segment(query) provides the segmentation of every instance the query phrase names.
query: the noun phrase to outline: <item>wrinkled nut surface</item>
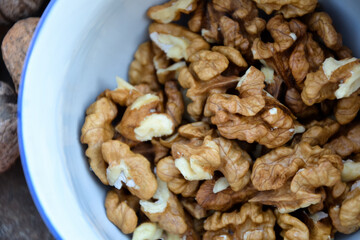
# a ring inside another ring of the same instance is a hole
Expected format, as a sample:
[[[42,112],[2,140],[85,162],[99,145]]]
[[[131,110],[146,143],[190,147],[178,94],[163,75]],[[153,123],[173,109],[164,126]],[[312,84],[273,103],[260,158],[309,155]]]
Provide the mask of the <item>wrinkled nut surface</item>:
[[[215,170],[220,166],[221,162],[220,152],[219,147],[215,141],[210,136],[206,136],[201,144],[191,142],[187,144],[181,143],[174,143],[172,146],[172,155],[175,160],[175,167],[179,170],[186,180],[192,181],[195,180],[200,180],[211,179]]]
[[[108,181],[106,175],[106,171],[107,165],[103,158],[101,150],[102,143],[109,140],[113,138],[114,134],[114,130],[111,123],[115,118],[117,114],[117,108],[115,104],[110,100],[104,97],[102,97],[93,103],[86,111],[86,115],[84,124],[81,130],[81,142],[88,145],[85,155],[89,158],[89,163],[91,168],[94,172],[96,176],[100,179],[103,184],[108,185]]]
[[[14,24],[12,28],[8,31],[1,44],[2,56],[5,64],[9,72],[14,83],[16,92],[18,92],[24,62],[29,45],[36,27],[39,21],[39,18],[26,18],[28,19],[21,20]],[[25,3],[20,4],[21,1],[8,1],[8,4],[2,2],[1,4],[0,11],[5,6],[9,8],[13,11],[12,13],[16,12],[22,8],[23,10],[25,7]],[[16,3],[14,2],[18,2],[20,6],[19,5],[20,9],[15,9],[10,5]],[[33,5],[34,8],[35,1],[31,4],[31,0],[29,7]],[[5,11],[3,14],[11,14],[11,12]],[[2,18],[3,15],[0,18],[0,23]]]
[[[212,129],[211,129],[209,124],[201,121],[199,122],[195,122],[183,125],[178,129],[178,133],[182,136],[189,139],[196,138],[204,139],[207,135],[211,135],[211,133]]]
[[[250,44],[249,40],[243,35],[242,35],[240,31],[240,27],[239,23],[226,16],[222,16],[220,19],[220,30],[224,40],[223,41],[224,45],[238,49],[241,53],[245,53],[249,50]]]
[[[306,126],[307,129],[303,134],[300,141],[309,143],[312,146],[319,145],[321,146],[325,144],[331,136],[333,136],[338,131],[340,127],[339,123],[338,123],[330,118],[326,118],[325,120],[321,121],[317,121],[315,120],[310,123]]]
[[[166,106],[165,107],[166,111],[165,111],[172,119],[175,125],[175,127],[181,124],[183,114],[185,109],[184,104],[183,97],[181,92],[175,81],[167,81],[165,84],[164,90],[167,98]]]
[[[324,149],[317,146],[311,146],[305,142],[301,142],[293,148],[285,147],[279,147],[264,155],[256,159],[255,164],[254,162],[251,178],[252,182],[257,189],[261,191],[279,189],[293,176],[298,172],[298,170],[312,163],[316,163],[322,156],[337,156],[329,154],[333,153],[328,149]]]
[[[137,50],[134,55],[134,60],[131,62],[128,74],[129,76],[129,82],[134,85],[137,85],[142,83],[149,84],[150,88],[155,90],[159,88],[159,85],[156,78],[155,69],[153,62],[154,54],[152,50],[152,45],[150,40],[139,45]]]
[[[178,194],[182,194],[182,196],[187,197],[192,197],[196,195],[196,191],[198,190],[199,182],[197,181],[187,181],[182,175],[180,171],[176,168],[174,159],[173,158],[169,156],[164,158],[159,161],[156,167],[157,176],[163,181],[167,183],[168,187],[173,193]]]
[[[285,98],[285,102],[287,106],[297,117],[302,118],[307,118],[312,117],[318,115],[318,111],[317,107],[313,105],[309,106],[304,103],[301,98],[301,93],[297,92],[299,91],[294,88],[293,88],[286,90]]]
[[[136,209],[134,209],[134,205],[138,205],[138,199],[132,195],[126,196],[121,192],[114,190],[112,190],[107,193],[106,197],[105,202],[106,213],[109,220],[115,224],[124,234],[128,234],[134,232],[137,225],[138,218],[136,214]]]
[[[201,29],[202,21],[203,23],[205,1],[201,0],[197,2],[197,7],[193,13],[187,24],[188,24],[189,29],[193,32],[199,32]]]
[[[171,193],[168,189],[166,182],[161,181],[158,177],[157,182],[157,189],[155,194],[153,197],[157,202],[152,202],[148,201],[140,200],[141,210],[150,220],[152,222],[158,223],[161,228],[171,233],[176,234],[184,234],[188,228],[186,223],[185,214],[182,206],[180,202],[175,195]]]
[[[195,0],[173,0],[160,5],[154,6],[149,8],[147,12],[147,16],[151,19],[161,23],[170,23],[170,22],[178,20],[180,17],[180,13],[184,13],[187,14],[195,10],[197,6],[197,1]]]
[[[308,72],[312,72],[316,71],[319,67],[325,60],[324,52],[318,43],[314,41],[311,34],[308,33],[300,39],[296,45],[289,58],[289,66],[291,69],[292,74],[295,79],[297,85],[301,88],[303,87],[303,82]]]
[[[353,120],[354,120],[357,115],[357,114],[360,109],[360,101],[359,90],[349,96],[338,100],[336,106],[334,110],[334,114],[336,119],[340,124],[344,125],[349,123]]]
[[[297,39],[297,35],[291,31],[289,24],[283,17],[282,15],[276,15],[270,19],[267,23],[266,27],[269,32],[274,40],[274,43],[266,43],[262,42],[260,38],[255,39],[251,48],[254,59],[267,59],[271,57],[276,53],[280,53],[288,49]]]
[[[192,216],[197,219],[205,218],[208,215],[206,210],[199,205],[194,199],[188,198],[186,199],[182,199],[181,202],[184,207],[191,215]]]
[[[329,209],[329,214],[331,218],[333,226],[340,232],[343,233],[348,234],[352,233],[356,231],[360,228],[360,220],[359,216],[360,212],[359,208],[360,200],[360,191],[359,184],[360,186],[360,181],[356,181],[351,187],[351,191],[347,193],[343,201],[340,206],[338,205],[334,206]]]
[[[200,80],[204,81],[208,81],[215,77],[219,75],[228,67],[229,61],[223,54],[217,52],[213,52],[208,50],[202,50],[198,52],[197,52],[190,56],[188,60],[191,62],[190,67],[190,68],[197,76]]]
[[[205,103],[208,97],[212,93],[225,93],[227,89],[228,89],[234,86],[238,83],[239,79],[237,76],[231,76],[227,77],[220,75],[208,81],[196,81],[190,72],[188,68],[183,68],[180,72],[178,80],[180,85],[187,90],[186,95],[192,102],[187,105],[187,111],[192,118],[198,121],[202,115],[204,108]]]
[[[247,67],[248,65],[246,61],[243,57],[241,53],[236,49],[232,47],[228,46],[213,46],[211,50],[217,52],[218,52],[225,56],[229,61],[233,63],[239,67]]]
[[[319,70],[313,73],[308,73],[306,78],[304,82],[304,87],[301,94],[302,99],[306,105],[311,105],[321,102],[326,99],[341,99],[349,96],[359,89],[360,85],[360,60],[355,58],[340,60],[338,61],[331,57],[325,60]]]
[[[324,12],[314,12],[310,17],[308,20],[308,25],[310,30],[316,32],[317,34],[323,41],[327,47],[333,50],[339,50],[342,46],[342,38],[340,34],[336,32],[335,28],[332,24],[332,20],[328,14]]]
[[[120,122],[115,129],[126,138],[136,141],[145,141],[150,140],[154,137],[158,137],[170,135],[174,132],[175,125],[170,115],[166,113],[161,113],[162,103],[160,99],[157,95],[151,94],[145,94],[135,100],[131,105],[127,107],[125,112]]]
[[[234,141],[229,140],[221,137],[213,139],[218,144],[220,152],[221,164],[217,171],[222,172],[226,179],[226,183],[230,186],[233,191],[238,191],[242,189],[249,183],[250,179],[250,163],[252,162],[251,158],[247,152],[240,148],[238,144]]]
[[[0,137],[0,157],[0,173],[6,171],[16,160],[19,156],[18,140],[17,135],[17,112],[16,97],[15,93],[11,87],[7,84],[3,82],[0,82]]]
[[[205,116],[210,116],[215,113],[219,111],[226,111],[233,114],[240,114],[246,116],[253,116],[257,114],[265,105],[265,101],[263,89],[265,86],[264,82],[265,78],[264,74],[260,71],[255,68],[252,65],[240,79],[236,87],[239,92],[239,96],[234,95],[217,93],[210,95],[207,101],[205,108]]]
[[[320,211],[311,215],[304,214],[304,221],[308,227],[310,231],[310,239],[319,240],[325,240],[332,239],[332,227],[329,215],[324,212]]]
[[[290,190],[290,182],[287,182],[284,186],[276,190],[258,192],[254,197],[249,200],[249,202],[254,203],[260,203],[266,205],[270,205],[275,206],[280,213],[287,213],[295,211],[300,208],[304,208],[310,206],[310,205],[319,203],[321,200],[321,194],[310,193],[306,192],[301,192],[301,194],[296,194]]]
[[[250,184],[240,190],[235,192],[231,188],[227,188],[223,190],[216,193],[215,194],[214,189],[216,182],[215,180],[208,180],[202,183],[196,195],[196,201],[202,208],[212,210],[220,211],[224,211],[230,208],[235,204],[240,202],[244,202],[253,196],[258,191]]]
[[[149,32],[151,40],[161,49],[166,53],[167,57],[175,60],[179,60],[183,59],[187,60],[191,55],[201,50],[205,50],[210,48],[209,44],[200,36],[192,32],[181,26],[172,23],[166,24],[156,23],[152,23],[149,27]]]
[[[268,14],[270,14],[275,10],[276,10],[283,14],[285,18],[290,18],[302,16],[313,11],[314,11],[315,8],[317,4],[317,0],[279,0],[281,1],[275,0],[254,0],[259,8],[263,10]]]
[[[341,131],[341,135],[334,138],[331,141],[324,145],[325,148],[328,148],[343,158],[348,156],[351,154],[355,154],[360,152],[360,125],[359,123],[355,123],[350,125],[345,130]]]
[[[275,214],[277,219],[277,223],[282,229],[281,233],[280,234],[284,239],[288,239],[309,240],[309,230],[307,226],[297,218],[292,216],[288,214],[282,214],[275,210]]]
[[[241,208],[239,212],[235,211],[228,213],[215,212],[213,215],[207,218],[204,224],[204,229],[208,231],[217,231],[223,228],[228,228],[232,230],[237,240],[238,239],[270,239],[275,239],[274,227],[276,219],[271,209],[263,212],[260,205],[252,203],[245,203]]]
[[[106,174],[109,184],[116,187],[117,189],[121,189],[123,184],[125,184],[130,192],[141,199],[150,199],[155,194],[157,187],[156,179],[150,168],[150,163],[143,155],[132,152],[127,144],[115,140],[110,140],[103,143],[101,148],[104,159],[108,164],[106,171]]]
[[[132,85],[127,82],[123,79],[119,77],[116,77],[117,87],[117,88],[111,91],[105,91],[105,96],[121,106],[128,106],[132,104],[137,98],[143,95],[139,90]]]

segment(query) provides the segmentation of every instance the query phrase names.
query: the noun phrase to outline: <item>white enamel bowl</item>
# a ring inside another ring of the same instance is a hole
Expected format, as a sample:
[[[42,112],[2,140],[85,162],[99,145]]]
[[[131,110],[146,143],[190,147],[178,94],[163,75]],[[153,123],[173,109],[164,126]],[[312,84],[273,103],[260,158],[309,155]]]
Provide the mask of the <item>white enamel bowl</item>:
[[[138,45],[146,39],[148,21],[145,16],[146,9],[150,6],[163,1],[119,0],[52,0],[47,8],[37,28],[25,63],[22,82],[20,89],[18,110],[19,118],[18,122],[21,157],[26,178],[33,198],[38,209],[46,224],[57,239],[127,239],[106,217],[104,203],[106,189],[90,171],[82,146],[79,141],[80,130],[83,123],[85,110],[100,92],[107,88],[116,88],[115,75],[126,79],[129,64]],[[360,58],[360,4],[357,0],[326,0],[324,7],[334,19],[337,29],[343,34],[345,44],[354,50],[356,56]],[[342,239],[360,239],[360,233]]]

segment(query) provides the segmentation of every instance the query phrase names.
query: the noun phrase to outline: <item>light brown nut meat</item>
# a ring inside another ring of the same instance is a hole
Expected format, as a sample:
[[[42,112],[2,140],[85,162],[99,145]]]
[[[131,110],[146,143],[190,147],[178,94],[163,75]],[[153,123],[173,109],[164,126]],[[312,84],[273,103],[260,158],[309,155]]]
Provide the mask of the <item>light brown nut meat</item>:
[[[208,50],[202,50],[198,52],[197,52],[190,56],[188,60],[191,62],[190,67],[189,65],[190,70],[194,72],[200,80],[204,81],[208,81],[221,74],[228,66],[229,62],[227,58],[222,54],[217,52],[213,52]]]
[[[156,73],[158,78],[158,81],[162,84],[163,84],[168,81],[177,79],[180,71],[182,68],[186,67],[186,63],[184,61],[180,61],[180,62],[175,63],[165,68],[163,68],[157,69]]]
[[[265,84],[266,82],[265,91],[267,92],[275,98],[277,98],[278,99],[280,94],[283,82],[284,82],[280,75],[277,72],[276,74],[274,70],[272,67],[268,66],[265,60],[260,60],[261,64],[262,62],[261,72],[264,74],[265,78]]]
[[[303,86],[303,82],[308,72],[315,72],[325,59],[323,51],[317,42],[312,39],[312,35],[309,33],[303,37],[299,40],[291,54],[289,60],[289,65],[291,69],[292,73],[297,85],[302,88]]]
[[[295,211],[300,208],[304,208],[310,206],[310,205],[319,203],[321,200],[321,194],[311,193],[305,192],[301,192],[301,194],[296,194],[290,190],[290,181],[284,185],[280,188],[276,190],[265,191],[259,192],[254,197],[249,200],[249,202],[254,203],[260,203],[266,205],[271,205],[276,207],[280,213],[287,213]]]
[[[275,210],[275,214],[277,219],[277,223],[282,229],[283,230],[279,233],[284,239],[289,240],[309,240],[309,230],[307,226],[297,218],[285,213],[286,214],[282,214]]]
[[[305,213],[304,221],[308,227],[310,231],[310,239],[313,240],[326,240],[331,239],[333,238],[332,233],[332,227],[329,215],[324,212],[318,212],[309,216]]]
[[[220,150],[218,145],[210,136],[206,136],[200,146],[199,142],[191,142],[186,144],[182,143],[174,143],[172,146],[172,155],[175,160],[175,164],[176,168],[180,171],[184,178],[190,181],[195,180],[200,180],[211,179],[215,170],[218,169],[221,164]]]
[[[296,132],[303,132],[303,127],[297,123],[289,110],[277,100],[265,92],[263,92],[263,97],[265,100],[265,107],[261,108],[262,109],[253,116],[245,116],[238,114],[233,114],[223,110],[214,108],[212,111],[207,111],[207,115],[213,114],[211,118],[212,123],[216,125],[221,135],[229,139],[237,139],[247,141],[249,144],[255,141],[269,148],[272,148],[280,146],[289,141]],[[263,76],[263,74],[259,70],[255,70],[258,72]],[[252,90],[251,84],[247,87]],[[213,100],[209,96],[208,101]],[[205,107],[206,110],[209,110],[209,107]],[[224,96],[233,96],[231,95],[221,95]],[[258,112],[259,108],[255,108]],[[225,105],[228,107],[232,105]],[[250,70],[256,68],[250,68]],[[263,89],[257,89],[258,91]]]
[[[19,156],[19,151],[17,139],[17,113],[16,96],[14,91],[9,85],[4,82],[0,82],[0,137],[0,169],[0,173],[6,171],[16,160]]]
[[[296,41],[297,37],[295,33],[291,32],[289,24],[283,17],[282,15],[276,15],[270,19],[267,23],[266,27],[269,32],[274,40],[274,43],[266,43],[262,42],[260,38],[255,39],[251,48],[254,59],[267,59],[272,57],[276,53],[280,53],[286,50]]]
[[[248,0],[239,0],[241,1],[227,0],[223,1],[219,0],[215,0],[213,1],[214,5],[214,8],[218,11],[222,12],[231,13],[233,18],[239,19],[243,19],[247,17],[251,12],[252,11],[254,6],[252,2]]]
[[[153,198],[156,199],[156,202],[152,202],[148,201],[140,200],[141,209],[144,214],[153,222],[158,223],[161,228],[171,233],[176,234],[184,234],[188,227],[186,223],[185,214],[182,206],[176,196],[169,191],[166,183],[158,179],[157,190]]]
[[[114,130],[111,123],[115,118],[117,114],[117,108],[115,104],[110,100],[104,97],[102,97],[92,104],[86,111],[86,115],[84,124],[81,130],[81,143],[88,144],[88,147],[84,154],[89,158],[89,163],[91,168],[104,185],[108,185],[108,181],[106,175],[106,171],[107,165],[103,158],[101,151],[101,147],[102,143],[109,140],[113,138],[114,134]]]
[[[263,10],[268,14],[270,14],[275,10],[279,11],[281,13],[287,18],[292,18],[302,16],[308,13],[313,12],[317,4],[317,0],[279,0],[281,1],[275,0],[254,0],[257,4],[258,7]]]
[[[265,86],[264,82],[265,78],[264,74],[260,71],[255,68],[252,65],[240,79],[236,87],[239,92],[239,97],[235,95],[225,94],[216,93],[209,96],[206,103],[204,115],[207,116],[211,116],[215,113],[219,111],[226,111],[233,114],[240,114],[246,116],[253,116],[257,114],[265,105],[265,99],[263,89]]]
[[[44,0],[32,0],[28,1],[20,0],[21,1],[15,0],[11,0],[9,1],[1,1],[0,4],[0,12],[2,13],[0,17],[0,25],[13,23],[21,19],[23,19],[28,17],[33,16],[38,13],[39,10],[44,2]]]
[[[326,118],[326,119],[321,121],[317,121],[315,120],[309,123],[306,127],[307,129],[303,134],[300,141],[309,143],[312,146],[318,145],[322,146],[327,142],[330,137],[334,135],[338,131],[340,127],[339,123],[338,123],[330,118]]]
[[[185,209],[189,212],[191,216],[197,219],[205,218],[208,215],[206,210],[199,205],[194,199],[190,198],[185,198],[181,200],[181,202]]]
[[[119,77],[116,77],[117,84],[117,88],[111,91],[105,91],[105,96],[121,106],[128,106],[132,104],[137,98],[143,95],[138,89]]]
[[[193,13],[187,24],[188,24],[189,29],[194,32],[198,32],[202,29],[201,28],[203,22],[205,11],[205,0],[198,0],[197,7]]]
[[[313,73],[308,73],[304,83],[304,87],[301,96],[305,104],[310,105],[321,102],[326,99],[341,99],[345,97],[348,97],[359,89],[360,85],[360,60],[355,58],[340,60],[338,61],[331,57],[325,60],[319,70]]]
[[[180,85],[184,88],[188,89],[186,93],[187,97],[193,101],[187,105],[187,111],[191,117],[195,119],[195,120],[199,120],[201,117],[207,97],[212,93],[218,92],[219,93],[224,93],[228,89],[234,86],[238,83],[239,79],[237,76],[223,77],[225,76],[220,75],[206,82],[202,81],[196,81],[187,68],[183,68],[180,72],[178,80]]]
[[[23,66],[27,51],[34,32],[40,18],[26,18],[28,19],[21,20],[14,24],[10,30],[7,33],[3,40],[1,45],[2,55],[4,62],[9,72],[14,83],[16,92],[18,92]],[[23,9],[26,7],[18,1],[9,1],[8,0],[8,4],[2,1],[0,2],[0,11],[4,14],[15,14],[14,12],[20,10],[21,15],[21,8]],[[12,4],[16,5],[17,2],[21,5],[19,10],[11,9],[15,6],[11,6]],[[8,7],[11,12],[2,12],[1,9],[4,7]],[[0,15],[0,24],[2,18]],[[24,12],[27,16],[26,11]]]
[[[168,155],[169,151],[169,148],[163,146],[160,142],[160,140],[153,138],[151,141],[152,146],[154,153],[154,162],[156,163],[161,159]]]
[[[152,23],[149,27],[149,32],[151,40],[161,49],[166,53],[167,57],[175,60],[175,61],[183,59],[187,60],[192,54],[201,50],[205,50],[210,48],[209,44],[199,35],[190,31],[183,27],[175,24],[168,24]]]
[[[206,13],[203,19],[203,25],[201,30],[201,34],[204,39],[209,43],[220,43],[221,38],[220,33],[219,25],[220,19],[225,14],[215,10],[212,2],[208,2],[206,5]]]
[[[286,91],[285,97],[285,101],[286,105],[294,114],[295,115],[300,118],[307,118],[314,117],[318,115],[318,110],[316,106],[309,106],[304,103],[301,98],[301,94],[295,88],[291,88]]]
[[[344,158],[345,157],[350,155],[351,154],[355,154],[360,152],[360,124],[356,123],[349,125],[346,129],[342,130],[341,131],[341,135],[333,139],[328,143],[324,145],[325,148],[329,148],[337,154]]]
[[[258,191],[250,184],[246,186],[246,187],[239,191],[234,192],[231,188],[227,188],[219,192],[215,193],[214,188],[216,181],[214,180],[207,180],[201,185],[197,193],[195,198],[199,205],[205,209],[221,211],[224,211],[230,208],[235,204],[241,202],[245,202],[254,195]]]
[[[105,172],[110,185],[115,187],[121,189],[123,184],[125,184],[131,193],[141,199],[150,199],[155,194],[157,186],[155,177],[150,168],[150,162],[145,157],[140,154],[137,154],[131,151],[128,145],[116,140],[108,140],[102,144],[101,148],[104,159],[109,165]]]
[[[182,194],[182,196],[187,197],[193,197],[195,196],[199,186],[199,182],[197,181],[187,181],[182,175],[180,171],[176,168],[174,159],[173,158],[169,156],[162,159],[157,163],[156,170],[157,176],[163,181],[167,183],[168,187],[173,193],[178,194]]]
[[[343,233],[348,234],[352,233],[356,231],[360,228],[360,217],[359,219],[360,212],[359,208],[360,202],[360,191],[359,184],[360,186],[360,181],[356,181],[351,187],[351,191],[347,193],[345,198],[339,207],[338,205],[331,207],[329,211],[333,226],[340,232]]]
[[[197,5],[197,1],[195,0],[172,0],[170,1],[165,3],[161,5],[158,5],[150,7],[147,12],[147,16],[151,19],[161,23],[169,23],[173,21],[179,20],[180,17],[180,13],[183,13],[188,14],[196,9]]]
[[[327,13],[323,12],[314,12],[310,17],[308,20],[307,24],[308,24],[310,30],[316,32],[324,42],[327,47],[333,50],[338,50],[341,48],[342,44],[342,38],[340,34],[336,32],[336,31],[333,25],[332,26],[332,21],[330,17]]]
[[[349,96],[338,100],[336,106],[334,110],[334,114],[336,119],[340,124],[344,125],[349,123],[356,117],[358,112],[360,109],[360,94],[359,96],[360,91],[358,90]]]
[[[241,54],[238,50],[232,47],[226,46],[213,46],[211,50],[223,54],[229,61],[233,63],[239,67],[247,67],[248,65],[247,63]]]
[[[207,135],[211,135],[212,128],[211,130],[210,125],[205,122],[201,121],[199,122],[195,122],[183,125],[179,127],[178,132],[180,135],[186,138],[190,139],[194,138],[198,138],[202,139],[206,137]]]
[[[141,224],[134,230],[132,240],[145,240],[143,239],[152,240],[156,240],[161,239],[161,238],[163,235],[163,229],[161,229],[158,225],[158,224],[150,222],[146,222]]]
[[[170,59],[167,58],[166,53],[159,48],[153,41],[151,45],[152,47],[152,51],[154,55],[153,58],[153,64],[156,70],[168,68],[170,64]],[[157,80],[160,81],[160,79]],[[159,79],[159,76],[158,77]]]
[[[274,215],[270,209],[264,212],[262,210],[260,205],[252,203],[245,203],[241,208],[239,212],[235,211],[228,213],[215,212],[212,216],[208,217],[205,222],[204,225],[205,230],[210,231],[215,231],[219,230],[223,228],[230,228],[234,233],[236,239],[263,239],[261,240],[269,239],[267,240],[275,239],[274,227],[276,219]]]
[[[316,162],[320,158],[325,155],[331,154],[331,151],[327,149],[323,149],[318,146],[311,147],[308,143],[303,142],[298,144],[293,148],[285,147],[279,147],[264,155],[256,160],[253,166],[251,180],[255,187],[256,188],[261,191],[277,189],[281,188],[299,169],[303,167],[308,163]]]
[[[145,94],[135,100],[131,105],[127,107],[125,112],[120,122],[116,127],[116,130],[125,137],[132,140],[137,141],[145,141],[150,140],[154,137],[158,137],[170,135],[174,132],[175,125],[170,115],[161,112],[162,104],[161,100],[158,95],[150,94]]]
[[[325,155],[318,160],[317,166],[310,166],[297,172],[291,182],[290,190],[298,194],[301,192],[314,192],[315,189],[322,186],[333,187],[337,182],[341,181],[341,174],[343,166],[340,157],[336,155]]]
[[[247,185],[250,180],[250,173],[249,169],[250,167],[251,159],[248,153],[239,147],[239,145],[234,141],[233,141],[220,137],[213,140],[218,144],[220,150],[221,164],[218,170],[223,173],[228,183],[232,190],[237,191],[241,190]]]
[[[153,90],[156,90],[160,87],[157,81],[155,72],[155,68],[153,64],[153,59],[154,55],[152,49],[151,41],[147,41],[139,45],[139,46],[134,56],[134,60],[131,62],[128,74],[129,76],[129,82],[134,85],[139,85],[137,84],[145,83],[149,85]]]
[[[250,46],[250,42],[249,41],[245,36],[241,34],[240,29],[239,23],[226,16],[222,16],[220,19],[220,30],[224,40],[223,41],[224,45],[227,46],[233,47],[243,53],[247,52]]]
[[[360,162],[355,162],[351,160],[347,160],[343,162],[344,166],[343,171],[342,169],[341,177],[343,182],[348,182],[358,180],[360,179]]]
[[[178,86],[176,82],[174,81],[167,81],[165,84],[165,92],[167,99],[166,105],[165,110],[166,108],[166,113],[172,118],[174,123],[176,128],[181,123],[183,114],[184,112],[184,103],[182,95]]]
[[[115,190],[111,190],[106,194],[105,204],[106,212],[108,219],[118,227],[124,234],[128,234],[133,233],[137,225],[138,219],[136,212],[139,207],[139,199],[133,195],[128,196],[122,191]]]

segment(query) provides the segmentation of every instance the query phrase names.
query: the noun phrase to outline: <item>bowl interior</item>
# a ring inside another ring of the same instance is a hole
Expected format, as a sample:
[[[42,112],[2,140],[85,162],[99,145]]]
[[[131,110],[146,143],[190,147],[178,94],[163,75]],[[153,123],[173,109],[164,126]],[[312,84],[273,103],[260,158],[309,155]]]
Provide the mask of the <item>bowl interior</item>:
[[[116,87],[115,75],[127,79],[127,70],[138,45],[147,39],[147,26],[149,22],[146,18],[145,14],[148,7],[164,0],[147,1],[135,0],[96,0],[92,1],[78,0],[76,1],[52,1],[43,17],[35,35],[24,71],[19,100],[19,134],[22,160],[26,177],[35,202],[45,221],[55,235],[60,238],[83,239],[121,239],[126,238],[106,217],[104,205],[105,195],[107,188],[102,185],[90,170],[79,138],[86,108],[94,101],[97,95],[107,88],[112,89]],[[323,7],[333,17],[336,27],[343,35],[344,43],[352,49],[355,56],[360,57],[360,26],[352,23],[360,21],[359,11],[360,5],[356,0],[337,1],[323,0]],[[344,238],[340,235],[338,239],[360,239],[360,233]]]

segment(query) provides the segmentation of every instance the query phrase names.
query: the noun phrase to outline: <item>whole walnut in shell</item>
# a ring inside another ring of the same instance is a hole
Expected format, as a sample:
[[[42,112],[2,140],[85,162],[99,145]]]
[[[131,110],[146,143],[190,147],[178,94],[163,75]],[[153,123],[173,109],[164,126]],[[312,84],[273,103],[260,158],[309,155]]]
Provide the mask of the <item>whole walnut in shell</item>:
[[[18,21],[8,32],[4,38],[1,47],[3,59],[8,70],[14,82],[16,91],[17,93],[21,77],[22,70],[27,51],[28,48],[39,19],[40,18],[28,18],[23,20]],[[0,10],[3,5],[3,3],[0,3]],[[0,16],[0,23],[1,21],[1,14]]]
[[[20,19],[26,18],[32,16],[38,12],[38,11],[41,7],[44,0],[1,0],[0,3],[0,25],[5,24],[9,24],[17,21]]]
[[[0,82],[0,132],[1,136],[0,145],[0,154],[1,158],[0,165],[0,173],[5,171],[15,162],[19,155],[18,145],[17,138],[17,111],[16,96],[14,92],[10,86],[3,82]]]

